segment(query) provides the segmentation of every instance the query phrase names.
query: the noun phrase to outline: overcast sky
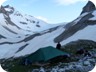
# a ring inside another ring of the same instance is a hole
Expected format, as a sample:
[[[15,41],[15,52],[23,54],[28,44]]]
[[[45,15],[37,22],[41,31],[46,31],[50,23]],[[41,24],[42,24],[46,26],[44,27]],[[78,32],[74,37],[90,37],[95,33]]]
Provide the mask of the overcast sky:
[[[85,6],[88,1],[89,0],[7,0],[7,1],[3,3],[3,5],[7,5],[8,4],[16,8],[16,10],[20,11],[22,13],[31,15],[36,17],[40,19],[42,19],[47,22],[52,23],[56,23],[69,22],[73,20],[80,15],[81,12],[83,7]]]

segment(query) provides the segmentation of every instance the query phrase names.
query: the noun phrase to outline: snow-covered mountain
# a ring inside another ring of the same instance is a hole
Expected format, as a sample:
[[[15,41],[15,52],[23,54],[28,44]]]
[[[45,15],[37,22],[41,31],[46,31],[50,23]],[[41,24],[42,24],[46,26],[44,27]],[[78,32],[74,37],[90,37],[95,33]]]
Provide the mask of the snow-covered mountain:
[[[25,47],[32,45],[31,48],[32,48],[31,51],[32,51],[34,43],[33,45],[30,41],[34,41],[35,40],[31,40],[38,36],[40,36],[48,32],[50,32],[58,28],[60,26],[57,26],[62,24],[49,24],[45,22],[30,15],[25,14],[25,15],[21,13],[12,7],[8,5],[6,6],[1,6],[0,11],[0,49],[3,49],[1,50],[0,51],[1,55],[0,58],[3,58],[4,54],[6,57],[7,52],[9,57],[11,54],[12,56],[16,53],[18,53],[18,52],[23,50]],[[37,43],[38,39],[35,42]],[[32,52],[28,52],[26,53],[30,53]],[[27,48],[31,49],[29,47]],[[13,51],[11,52],[8,51]]]
[[[33,53],[34,52],[38,49],[42,47],[49,46],[53,46],[55,47],[57,42],[61,42],[62,45],[64,45],[72,41],[74,41],[80,39],[86,39],[96,41],[96,9],[94,4],[90,1],[89,1],[83,9],[83,10],[78,18],[71,22],[66,25],[65,24],[57,26],[55,25],[51,25],[46,23],[41,20],[39,20],[32,16],[28,15],[23,15],[17,11],[12,7],[8,6],[2,6],[0,10],[0,42],[0,59],[4,58],[17,57],[22,56]]]
[[[69,43],[67,42],[72,41],[80,39],[86,39],[96,41],[95,33],[96,35],[95,31],[96,33],[96,9],[94,4],[90,1],[89,1],[83,9],[83,10],[78,18],[77,18],[73,21],[69,23],[64,27],[66,27],[65,31],[54,39],[55,42],[61,41],[59,42],[63,41],[65,43]]]
[[[5,26],[10,28],[9,26],[14,26],[12,27],[11,28],[13,28],[14,27],[18,29],[21,31],[21,30],[27,32],[28,33],[32,32],[30,33],[34,32],[32,33],[37,32],[39,32],[50,28],[51,26],[52,28],[52,24],[49,24],[32,16],[31,15],[23,14],[18,11],[12,7],[11,8],[8,4],[7,6],[1,6],[0,13],[0,19],[2,22],[1,23],[5,28]]]

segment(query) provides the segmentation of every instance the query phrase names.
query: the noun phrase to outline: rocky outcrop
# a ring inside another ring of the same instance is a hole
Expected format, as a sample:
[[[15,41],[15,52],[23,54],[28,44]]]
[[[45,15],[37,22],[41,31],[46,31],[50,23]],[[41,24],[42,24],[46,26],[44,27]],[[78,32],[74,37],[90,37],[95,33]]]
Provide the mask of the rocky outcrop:
[[[96,9],[94,3],[90,1],[88,1],[88,3],[83,7],[83,11],[80,13],[82,14],[86,12],[88,12],[92,11]]]
[[[81,15],[77,18],[78,20],[78,22],[73,21],[66,25],[65,27],[66,27],[64,32],[62,33],[54,39],[54,41],[55,43],[60,42],[64,40],[65,40],[73,35],[80,30],[84,29],[85,28],[89,25],[96,25],[96,20],[88,20],[93,17],[95,16],[92,14],[95,10],[96,9],[94,4],[90,1],[89,1],[83,9],[82,13],[80,14],[84,13],[89,12],[88,14],[81,16],[83,15]],[[80,17],[81,17],[80,20],[78,19]]]
[[[0,10],[0,14],[1,12],[3,14],[6,21],[5,20],[6,24],[11,24],[9,25],[15,26],[19,29],[20,29],[15,23],[11,21],[10,16],[10,14],[14,12],[14,8],[9,6],[9,5],[5,6],[1,6]],[[8,11],[4,8],[12,9],[9,11]]]
[[[2,13],[8,16],[8,14],[6,10],[5,10],[3,6],[1,6],[0,9],[0,13]]]
[[[96,21],[90,21],[89,19],[94,16],[90,13],[85,16],[81,18],[82,19],[78,21],[77,24],[74,25],[67,28],[66,29],[66,30],[54,39],[54,42],[58,43],[56,42],[60,42],[64,40],[65,40],[73,35],[80,30],[81,30],[88,26],[89,25],[96,25]],[[71,22],[70,24],[72,24]]]
[[[8,14],[12,14],[14,12],[14,8],[8,5],[4,6],[4,8],[7,8],[11,10],[8,11],[6,10]]]
[[[8,16],[9,15],[13,13],[14,12],[14,8],[8,5],[4,6],[1,6],[0,9],[0,13],[2,13]],[[9,10],[6,10],[7,9]]]

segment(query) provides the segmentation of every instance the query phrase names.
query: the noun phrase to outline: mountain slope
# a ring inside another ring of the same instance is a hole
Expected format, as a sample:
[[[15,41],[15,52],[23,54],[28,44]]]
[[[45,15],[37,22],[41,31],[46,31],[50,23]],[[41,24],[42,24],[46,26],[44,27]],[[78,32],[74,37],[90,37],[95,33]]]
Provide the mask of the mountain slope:
[[[49,46],[53,46],[55,47],[57,42],[61,42],[62,45],[64,45],[72,41],[74,41],[80,39],[86,39],[96,41],[95,32],[96,34],[96,10],[93,3],[89,1],[85,7],[84,7],[82,12],[79,17],[75,19],[75,20],[71,22],[66,25],[65,24],[57,26],[55,25],[46,24],[46,23],[31,16],[25,15],[23,15],[18,12],[14,11],[14,9],[10,11],[9,6],[3,7],[1,7],[1,10],[0,15],[3,20],[0,23],[0,41],[0,49],[3,49],[1,50],[0,51],[0,56],[1,60],[3,58],[17,57],[24,56],[28,54],[30,54],[34,52],[38,49],[42,47]],[[86,9],[86,8],[89,8],[88,12]],[[92,11],[90,8],[93,7]],[[37,23],[39,21],[38,25],[37,27]],[[7,10],[8,10],[8,12],[4,11]],[[35,24],[34,22],[35,20]],[[12,12],[13,11],[15,12]]]
[[[36,49],[34,50],[33,48],[35,43],[33,44],[35,37],[36,37],[49,33],[54,31],[61,26],[58,26],[58,24],[56,25],[49,24],[41,20],[35,18],[35,17],[28,15],[24,15],[15,10],[14,8],[9,6],[9,5],[5,6],[1,6],[0,11],[0,21],[1,19],[0,24],[0,50],[1,48],[0,53],[1,53],[0,58],[6,58],[6,57],[8,58],[13,56],[21,51],[22,52],[24,48],[28,49],[27,52],[21,53],[24,55],[32,53],[32,52],[38,50]],[[38,44],[37,40],[39,41],[38,37],[35,41],[36,42],[36,46],[38,46],[37,48],[39,48]],[[44,40],[42,37],[40,40]],[[22,54],[18,55],[21,56],[21,55]]]
[[[71,36],[71,39],[73,35],[74,36],[73,40],[75,38],[80,39],[84,39],[85,38],[86,39],[85,37],[89,37],[91,38],[86,38],[88,39],[92,39],[93,41],[92,37],[93,39],[94,35],[93,33],[96,31],[95,27],[96,25],[96,9],[93,10],[89,12],[89,11],[87,12],[87,11],[82,14],[76,19],[70,23],[65,26],[66,27],[67,27],[65,31],[54,39],[55,43],[56,42],[60,41],[58,42],[66,40],[67,41],[68,41],[67,38],[68,40]],[[88,5],[89,4],[92,4],[92,2],[89,1],[88,4],[87,5],[89,6],[89,8],[90,11],[90,8],[93,8],[91,7],[90,7],[91,5]],[[85,6],[83,11],[81,12],[85,11],[85,7],[87,7]],[[93,6],[94,5],[94,7],[96,6],[94,4],[92,6]],[[87,32],[87,36],[86,34]],[[81,32],[83,33],[80,33]],[[88,35],[89,33],[89,36]]]

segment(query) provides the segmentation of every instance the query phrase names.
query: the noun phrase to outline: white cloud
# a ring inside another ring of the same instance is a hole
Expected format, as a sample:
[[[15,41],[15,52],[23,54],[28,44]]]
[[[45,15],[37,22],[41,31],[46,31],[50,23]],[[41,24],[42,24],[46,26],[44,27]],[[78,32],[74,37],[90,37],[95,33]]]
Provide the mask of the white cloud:
[[[37,18],[44,21],[48,23],[49,22],[47,18],[40,16],[35,17]]]
[[[54,1],[58,3],[56,4],[63,5],[68,5],[73,4],[79,2],[84,2],[89,0],[56,0]]]
[[[0,7],[5,1],[7,0],[0,0]]]

